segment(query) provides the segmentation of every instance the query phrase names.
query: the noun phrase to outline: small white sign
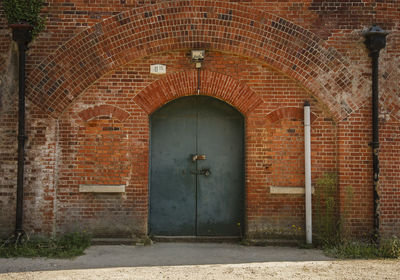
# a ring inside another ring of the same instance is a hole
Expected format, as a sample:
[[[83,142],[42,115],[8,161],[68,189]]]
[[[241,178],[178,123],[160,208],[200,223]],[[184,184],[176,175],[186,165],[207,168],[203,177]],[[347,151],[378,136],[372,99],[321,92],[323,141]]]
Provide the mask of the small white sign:
[[[150,73],[153,74],[166,74],[166,65],[159,64],[155,64],[150,66]]]

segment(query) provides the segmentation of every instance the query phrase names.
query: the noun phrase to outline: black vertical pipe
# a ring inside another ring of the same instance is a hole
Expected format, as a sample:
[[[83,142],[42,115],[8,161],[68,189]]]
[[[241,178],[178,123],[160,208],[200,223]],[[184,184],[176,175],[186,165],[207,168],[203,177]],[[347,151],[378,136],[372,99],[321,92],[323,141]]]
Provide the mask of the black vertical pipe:
[[[13,40],[17,42],[19,54],[19,78],[18,111],[18,159],[17,182],[17,189],[16,196],[17,200],[16,205],[16,218],[15,233],[17,238],[24,234],[23,225],[23,201],[24,179],[24,157],[25,153],[24,149],[26,136],[25,133],[25,68],[26,50],[28,49],[28,45],[32,38],[31,35],[32,26],[27,24],[22,24],[20,25],[15,25],[11,26],[13,29]]]
[[[379,231],[380,218],[379,203],[380,199],[378,191],[379,183],[379,145],[380,147],[379,138],[379,101],[378,80],[378,76],[379,70],[378,66],[379,56],[379,51],[375,51],[370,54],[372,61],[372,140],[371,147],[372,145],[373,165],[373,182],[374,190],[373,194],[374,204],[374,228],[376,235]]]
[[[25,133],[25,58],[26,46],[18,41],[19,59],[19,92],[18,99],[19,97],[18,108],[18,160],[17,183],[17,195],[16,218],[16,234],[22,234],[23,232],[22,224],[23,208],[23,193],[24,171],[24,157]]]
[[[371,142],[373,161],[373,188],[374,210],[374,224],[375,238],[379,239],[380,213],[380,199],[378,190],[379,188],[379,116],[379,91],[378,87],[379,79],[379,56],[380,50],[386,46],[386,36],[389,34],[378,26],[374,25],[363,34],[366,39],[364,43],[369,50],[372,61],[372,144]]]

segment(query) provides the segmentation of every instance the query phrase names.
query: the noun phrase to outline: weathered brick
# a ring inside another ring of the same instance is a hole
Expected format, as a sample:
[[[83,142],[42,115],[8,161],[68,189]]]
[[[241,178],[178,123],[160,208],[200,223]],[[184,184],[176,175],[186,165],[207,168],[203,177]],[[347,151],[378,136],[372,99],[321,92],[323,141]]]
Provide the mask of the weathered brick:
[[[390,33],[387,46],[381,53],[380,67],[381,145],[381,232],[385,235],[400,234],[399,199],[400,104],[399,93],[400,34],[398,29],[400,8],[396,1],[243,1],[118,1],[64,1],[48,0],[43,12],[47,17],[46,29],[30,46],[27,58],[27,127],[25,195],[25,228],[41,234],[59,233],[79,229],[86,229],[99,236],[146,234],[149,200],[148,193],[149,115],[169,101],[184,96],[197,94],[198,81],[197,74],[188,54],[191,49],[206,49],[206,57],[200,72],[200,93],[221,99],[235,107],[246,117],[246,185],[246,233],[257,237],[279,232],[290,233],[291,224],[304,225],[304,197],[297,195],[274,195],[269,193],[269,186],[304,186],[303,139],[303,102],[310,99],[312,114],[312,157],[313,185],[324,173],[335,172],[339,179],[337,203],[345,232],[356,237],[371,232],[373,220],[372,177],[370,86],[370,61],[361,33],[365,27],[377,22]],[[15,205],[17,105],[15,87],[8,86],[16,76],[9,71],[15,49],[11,48],[11,37],[3,13],[0,9],[0,70],[2,91],[0,97],[0,213],[1,236],[13,232]],[[126,184],[126,193],[121,195],[79,193],[79,184]],[[149,66],[156,63],[167,64],[167,75],[157,76],[149,74]],[[349,189],[354,199],[349,201]]]

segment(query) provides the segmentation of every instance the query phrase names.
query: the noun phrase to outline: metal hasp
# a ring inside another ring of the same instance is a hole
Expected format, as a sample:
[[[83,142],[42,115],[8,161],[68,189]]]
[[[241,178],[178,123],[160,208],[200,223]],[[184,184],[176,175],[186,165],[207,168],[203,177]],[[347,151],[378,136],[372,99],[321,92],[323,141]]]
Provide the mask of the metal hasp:
[[[24,178],[24,147],[26,138],[25,131],[25,55],[28,48],[28,44],[32,41],[31,31],[33,27],[29,24],[18,24],[14,25],[10,25],[13,33],[13,40],[18,44],[19,58],[19,93],[18,116],[18,160],[17,183],[17,191],[16,220],[15,233],[17,237],[24,234],[23,225],[23,200]]]
[[[198,160],[206,160],[206,155],[200,155],[194,154],[196,155],[192,155],[192,162],[196,162]]]
[[[380,211],[380,199],[378,191],[379,185],[379,121],[378,117],[379,113],[379,92],[378,88],[379,62],[379,53],[381,49],[385,48],[386,44],[386,37],[388,33],[378,26],[374,25],[364,32],[363,35],[366,39],[364,43],[370,52],[370,56],[372,59],[372,140],[373,168],[374,210],[374,226],[375,236],[379,237]]]

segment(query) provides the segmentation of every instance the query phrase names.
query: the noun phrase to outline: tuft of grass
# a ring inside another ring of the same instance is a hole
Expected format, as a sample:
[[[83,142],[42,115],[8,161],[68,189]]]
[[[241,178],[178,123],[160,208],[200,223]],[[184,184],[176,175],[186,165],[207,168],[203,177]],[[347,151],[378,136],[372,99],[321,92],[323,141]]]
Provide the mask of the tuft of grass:
[[[85,233],[74,232],[65,235],[59,238],[48,238],[50,239],[36,237],[31,239],[28,235],[22,238],[11,238],[0,243],[0,257],[6,258],[15,257],[38,257],[61,258],[72,258],[78,256],[83,255],[85,249],[89,247],[91,242],[91,236]]]
[[[396,237],[392,237],[394,238],[382,240],[379,247],[382,257],[387,258],[400,258],[400,239]]]
[[[382,240],[379,244],[371,241],[369,242],[346,242],[338,243],[330,247],[325,247],[324,250],[327,255],[332,257],[346,259],[368,259],[391,258],[400,258],[400,239],[394,236],[394,238]]]

